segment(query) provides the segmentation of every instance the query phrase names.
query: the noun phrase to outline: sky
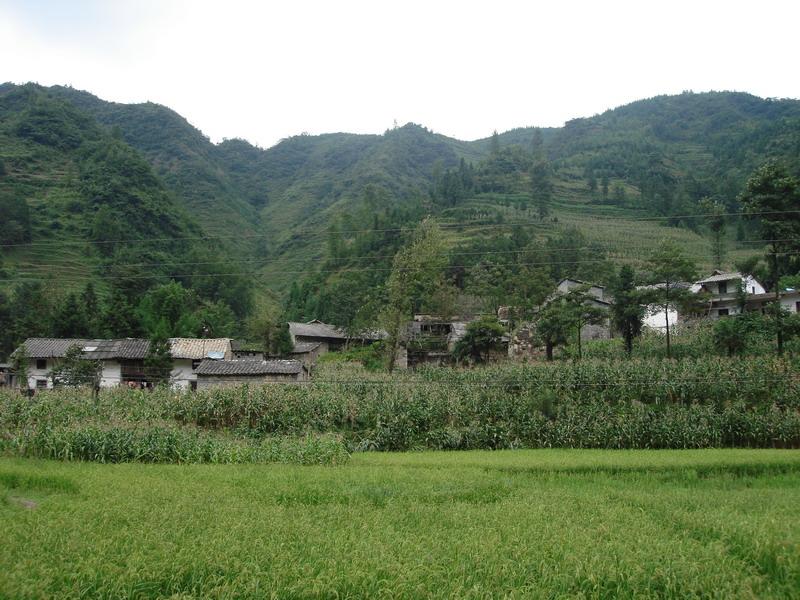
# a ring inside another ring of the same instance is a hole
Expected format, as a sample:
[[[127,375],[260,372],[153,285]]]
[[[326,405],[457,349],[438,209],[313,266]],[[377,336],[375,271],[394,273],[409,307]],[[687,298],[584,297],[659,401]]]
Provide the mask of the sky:
[[[444,135],[469,140],[521,126],[559,126],[572,118],[589,116],[643,98],[686,91],[743,90],[764,97],[799,97],[797,24],[800,20],[799,1],[549,1],[354,1],[128,0],[0,0],[0,81],[69,85],[108,100],[126,103],[152,101],[174,109],[216,142],[237,136],[265,148],[292,134],[332,132],[381,133],[395,125],[413,121]]]

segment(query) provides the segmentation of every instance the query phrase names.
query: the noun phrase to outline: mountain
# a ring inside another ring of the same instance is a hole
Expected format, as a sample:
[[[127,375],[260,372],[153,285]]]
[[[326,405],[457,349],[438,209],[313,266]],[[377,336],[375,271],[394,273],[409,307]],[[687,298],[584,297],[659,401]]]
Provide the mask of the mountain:
[[[68,87],[0,84],[0,203],[9,217],[1,226],[4,265],[16,275],[59,275],[69,288],[71,274],[107,283],[109,264],[157,264],[158,275],[175,276],[213,302],[225,297],[242,319],[250,303],[238,303],[224,288],[240,289],[239,285],[209,285],[214,278],[236,277],[248,281],[260,298],[271,301],[308,276],[317,292],[344,280],[336,273],[343,260],[329,264],[335,247],[352,257],[356,246],[366,255],[384,256],[397,249],[398,237],[369,238],[348,233],[355,229],[406,229],[430,213],[445,224],[450,247],[496,244],[504,223],[526,223],[528,238],[541,242],[576,234],[620,259],[639,259],[656,238],[668,236],[678,241],[706,268],[710,266],[709,250],[698,203],[708,196],[737,213],[736,197],[748,175],[768,158],[783,158],[797,171],[800,154],[800,101],[761,98],[737,92],[687,93],[641,100],[588,118],[575,119],[558,128],[519,128],[476,141],[459,141],[411,123],[374,136],[339,133],[294,136],[264,150],[237,138],[215,144],[176,112],[154,103],[120,105]],[[540,218],[531,196],[537,157],[542,158],[552,192],[547,218]],[[730,229],[728,263],[752,254],[754,245],[735,239]],[[111,243],[114,238],[172,238],[156,247],[143,242],[123,248]],[[740,239],[753,228],[732,218]],[[148,289],[147,266],[139,290]],[[381,286],[380,277],[362,285]],[[113,261],[104,245],[120,255]],[[330,276],[318,270],[327,264]]]

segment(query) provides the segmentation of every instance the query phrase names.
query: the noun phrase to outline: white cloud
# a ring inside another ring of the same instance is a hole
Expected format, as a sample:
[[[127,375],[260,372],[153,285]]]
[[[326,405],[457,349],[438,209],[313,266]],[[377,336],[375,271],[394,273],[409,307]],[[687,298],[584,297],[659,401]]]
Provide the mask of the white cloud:
[[[0,7],[0,80],[69,84],[111,100],[126,102],[150,100],[172,107],[214,139],[239,136],[265,146],[302,131],[317,133],[329,131],[382,132],[395,120],[419,122],[435,130],[464,139],[488,136],[492,130],[527,125],[559,125],[569,118],[589,115],[635,99],[685,90],[738,89],[764,96],[800,97],[800,80],[793,76],[797,52],[793,26],[800,12],[795,2],[671,2],[658,5],[640,2],[491,2],[294,2],[290,3],[169,1],[127,2],[5,2]]]

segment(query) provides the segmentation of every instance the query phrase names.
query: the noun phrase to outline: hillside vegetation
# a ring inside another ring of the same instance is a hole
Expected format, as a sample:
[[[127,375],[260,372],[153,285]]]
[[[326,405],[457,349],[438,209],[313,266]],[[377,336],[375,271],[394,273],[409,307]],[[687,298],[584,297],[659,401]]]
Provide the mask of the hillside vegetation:
[[[727,267],[762,250],[755,223],[739,218],[737,197],[750,173],[769,158],[783,159],[797,172],[800,149],[800,101],[760,99],[747,94],[722,92],[655,97],[549,129],[521,128],[472,142],[453,140],[412,123],[377,135],[332,134],[294,136],[264,150],[237,138],[214,144],[176,112],[157,104],[115,104],[71,88],[4,84],[0,86],[0,205],[6,218],[2,224],[3,295],[12,297],[18,285],[57,279],[60,291],[78,290],[92,281],[102,300],[114,295],[134,306],[142,294],[172,279],[195,295],[194,313],[213,303],[215,334],[245,334],[254,304],[279,313],[282,306],[296,318],[322,318],[347,326],[356,321],[356,307],[381,302],[392,257],[422,218],[431,215],[442,225],[449,259],[448,274],[464,298],[487,304],[471,281],[477,264],[519,271],[519,262],[536,263],[547,282],[569,274],[607,283],[615,263],[637,264],[658,238],[674,239],[706,270],[721,262],[713,257],[703,202],[716,202],[726,213],[726,253],[720,266]]]

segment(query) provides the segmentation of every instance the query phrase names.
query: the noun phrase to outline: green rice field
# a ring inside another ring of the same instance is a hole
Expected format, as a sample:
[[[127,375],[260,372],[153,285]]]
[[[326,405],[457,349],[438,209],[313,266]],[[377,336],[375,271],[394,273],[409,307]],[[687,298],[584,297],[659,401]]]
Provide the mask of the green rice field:
[[[800,450],[532,450],[392,453],[357,453],[336,466],[262,465],[185,465],[107,464],[0,458],[0,598],[590,598],[647,597],[792,598],[800,593]]]

